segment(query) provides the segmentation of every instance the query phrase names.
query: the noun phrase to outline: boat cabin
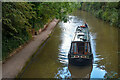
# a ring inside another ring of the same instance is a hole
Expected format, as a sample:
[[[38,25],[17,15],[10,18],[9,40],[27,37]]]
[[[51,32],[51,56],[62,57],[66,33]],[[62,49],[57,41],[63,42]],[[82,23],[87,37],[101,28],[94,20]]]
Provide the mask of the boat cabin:
[[[78,41],[74,41],[71,43],[71,47],[70,52],[72,54],[82,54],[80,55],[84,54],[87,55],[85,54],[90,54],[91,50],[90,52],[90,43],[88,42],[82,42]]]

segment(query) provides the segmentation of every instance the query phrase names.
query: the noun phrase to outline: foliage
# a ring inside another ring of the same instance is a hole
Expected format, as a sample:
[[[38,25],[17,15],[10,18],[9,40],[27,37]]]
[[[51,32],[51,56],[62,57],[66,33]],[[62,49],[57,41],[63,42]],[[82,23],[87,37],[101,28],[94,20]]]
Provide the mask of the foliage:
[[[55,18],[65,21],[67,21],[67,17],[66,15],[76,8],[77,3],[65,2],[59,3],[61,2],[36,2],[38,3],[34,2],[12,2],[6,3],[8,2],[3,2],[2,5],[2,37],[2,55],[4,60],[9,54],[11,52],[15,49],[19,47],[21,45],[28,41],[32,37],[31,32],[32,29],[35,29],[36,31],[43,27],[44,25],[50,21]]]
[[[10,3],[2,3],[2,52],[3,60],[8,54],[8,53],[15,49],[25,42],[31,38],[31,34],[29,32],[31,28],[31,24],[29,22],[30,18],[31,20],[33,16],[34,18],[34,12],[32,10],[32,5],[27,3],[18,3],[16,2],[12,3],[8,2]]]
[[[93,2],[87,3],[89,2],[85,3],[86,2],[82,3],[80,9],[87,11],[93,14],[97,17],[103,20],[108,22],[112,25],[114,25],[120,27],[120,26],[118,19],[119,14],[118,16],[118,14],[119,10],[118,12],[119,8],[119,3],[117,2]]]
[[[49,2],[45,3],[46,2],[41,2],[37,3],[31,3],[35,5],[33,9],[34,9],[34,12],[35,10],[37,14],[37,18],[35,20],[34,18],[34,23],[35,23],[33,27],[35,28],[38,27],[37,29],[41,28],[37,26],[39,24],[42,28],[44,24],[48,22],[48,21],[53,19],[54,18],[61,19],[59,20],[67,21],[67,17],[66,14],[71,13],[69,12],[73,12],[72,11],[75,7],[76,6],[72,5],[76,3],[65,2],[59,3],[61,2],[51,2],[53,3]]]

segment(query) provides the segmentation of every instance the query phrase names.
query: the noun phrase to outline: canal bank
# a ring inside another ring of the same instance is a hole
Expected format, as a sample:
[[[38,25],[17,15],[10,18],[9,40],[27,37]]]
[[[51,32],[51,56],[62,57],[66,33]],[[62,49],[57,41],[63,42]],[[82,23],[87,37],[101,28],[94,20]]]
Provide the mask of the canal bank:
[[[54,19],[52,22],[51,20],[51,22],[46,29],[39,34],[40,35],[35,36],[34,40],[33,40],[28,44],[23,48],[25,49],[23,49],[13,56],[3,64],[2,65],[2,77],[5,78],[15,78],[17,75],[22,69],[31,56],[37,51],[35,50],[39,50],[38,49],[43,42],[44,44],[44,42],[50,35],[52,31],[59,21],[59,20]]]

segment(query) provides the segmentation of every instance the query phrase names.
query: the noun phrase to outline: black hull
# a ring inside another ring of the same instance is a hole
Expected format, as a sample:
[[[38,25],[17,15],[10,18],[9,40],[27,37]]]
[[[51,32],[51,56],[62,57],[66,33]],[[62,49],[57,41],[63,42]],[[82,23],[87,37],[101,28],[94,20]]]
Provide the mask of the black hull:
[[[90,59],[82,58],[68,58],[69,60],[69,64],[76,65],[82,65],[80,66],[85,65],[90,65],[93,61],[93,55]]]

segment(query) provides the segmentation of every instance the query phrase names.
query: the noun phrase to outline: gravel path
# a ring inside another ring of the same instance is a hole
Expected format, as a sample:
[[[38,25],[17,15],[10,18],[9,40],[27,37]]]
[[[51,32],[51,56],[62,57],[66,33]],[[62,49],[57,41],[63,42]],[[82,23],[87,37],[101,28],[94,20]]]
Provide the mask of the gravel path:
[[[21,71],[24,66],[26,62],[33,54],[41,44],[43,42],[48,38],[50,33],[51,33],[53,29],[56,25],[58,22],[58,20],[54,19],[43,32],[42,31],[39,35],[35,36],[34,40],[33,40],[23,48],[23,49],[13,56],[3,64],[2,65],[2,77],[5,78],[15,78],[20,71]]]

